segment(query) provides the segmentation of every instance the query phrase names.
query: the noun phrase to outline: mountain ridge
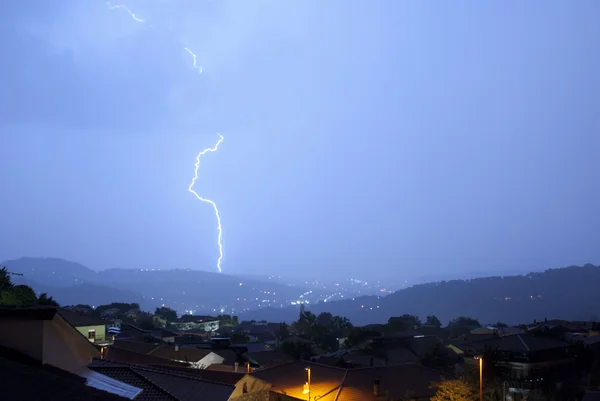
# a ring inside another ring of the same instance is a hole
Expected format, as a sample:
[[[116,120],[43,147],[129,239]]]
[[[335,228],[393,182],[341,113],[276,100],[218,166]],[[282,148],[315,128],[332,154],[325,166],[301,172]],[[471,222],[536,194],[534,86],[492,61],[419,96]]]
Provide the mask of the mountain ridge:
[[[316,313],[326,311],[347,317],[355,324],[384,323],[389,317],[408,313],[423,317],[434,314],[444,322],[464,314],[488,322],[502,321],[511,325],[544,317],[586,320],[600,313],[600,298],[594,296],[600,277],[600,266],[587,264],[583,266],[571,266],[509,276],[497,276],[467,279],[446,280],[414,285],[383,296],[361,296],[346,300],[311,303],[305,307]],[[288,293],[282,295],[292,299],[306,289],[272,282],[242,281],[239,277],[218,273],[176,269],[166,270],[112,269],[96,272],[77,263],[65,261],[65,269],[59,269],[61,258],[22,258],[4,262],[10,271],[26,274],[23,279],[37,291],[46,292],[62,303],[91,303],[87,299],[107,300],[107,302],[137,302],[148,310],[163,304],[182,311],[184,302],[195,305],[195,310],[210,313],[229,313],[221,306],[235,298],[239,301],[241,297],[253,297],[260,303],[259,297],[265,297],[268,288]],[[281,304],[276,307],[238,308],[234,313],[245,319],[292,322],[298,315],[298,306],[288,306]],[[120,299],[107,299],[114,296]]]

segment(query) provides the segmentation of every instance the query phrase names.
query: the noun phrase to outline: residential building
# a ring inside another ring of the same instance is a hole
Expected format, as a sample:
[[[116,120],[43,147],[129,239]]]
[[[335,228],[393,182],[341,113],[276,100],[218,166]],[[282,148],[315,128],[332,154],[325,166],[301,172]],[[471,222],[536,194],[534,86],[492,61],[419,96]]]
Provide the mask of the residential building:
[[[87,379],[53,366],[43,363],[39,360],[17,351],[4,348],[0,348],[0,385],[2,389],[2,400],[11,400],[46,401],[44,400],[61,401],[87,400],[94,401],[126,401],[129,397],[123,397],[86,385]]]
[[[107,335],[107,326],[111,325],[112,322],[104,319],[75,311],[64,309],[58,309],[58,312],[66,321],[91,342],[99,346],[103,346],[110,345],[114,340],[113,335]]]
[[[77,374],[95,358],[100,358],[100,349],[90,342],[87,336],[75,329],[62,315],[58,313],[56,308],[48,307],[34,308],[0,309],[0,345],[20,352],[44,364],[49,364],[72,373]]]
[[[298,361],[248,374],[237,383],[230,399],[238,401],[251,399],[250,395],[255,394],[269,399],[304,400],[310,395],[311,399],[317,399],[321,401],[350,400],[373,401],[391,397],[395,399],[407,397],[413,400],[427,400],[435,393],[430,384],[448,378],[441,372],[421,366],[411,364],[392,366],[355,369],[343,369],[307,362]],[[311,378],[309,387],[308,380],[309,371]],[[277,396],[272,397],[273,393]]]
[[[221,364],[225,361],[225,357],[210,349],[188,348],[162,343],[150,343],[131,341],[117,340],[112,347],[151,356],[165,360],[178,362],[197,369],[205,369],[214,364]],[[232,366],[235,361],[231,361]]]
[[[541,337],[537,337],[531,334],[518,334],[453,345],[462,352],[465,363],[465,372],[476,372],[479,368],[479,362],[477,358],[484,357],[483,363],[486,363],[485,357],[493,358],[493,361],[486,361],[506,370],[504,379],[509,395],[516,400],[526,397],[533,391],[551,385],[553,389],[572,378],[574,370],[575,355],[571,351],[572,345],[567,342]]]
[[[220,321],[218,318],[210,316],[182,315],[179,322],[171,322],[173,328],[183,331],[192,330],[200,330],[206,332],[214,332],[219,330],[220,325]]]

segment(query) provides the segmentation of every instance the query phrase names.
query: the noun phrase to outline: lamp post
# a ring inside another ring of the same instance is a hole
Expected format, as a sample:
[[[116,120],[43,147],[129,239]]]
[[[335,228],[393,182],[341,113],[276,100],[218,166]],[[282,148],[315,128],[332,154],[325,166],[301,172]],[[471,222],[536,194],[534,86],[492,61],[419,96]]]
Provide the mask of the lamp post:
[[[481,356],[476,356],[475,359],[477,359],[479,362],[479,389],[480,401],[483,401],[483,379],[482,375],[483,371],[483,357]]]
[[[308,380],[303,391],[304,394],[308,394],[308,401],[310,401],[310,394],[311,376],[311,369],[310,367],[306,367],[305,369],[307,372],[307,378]]]

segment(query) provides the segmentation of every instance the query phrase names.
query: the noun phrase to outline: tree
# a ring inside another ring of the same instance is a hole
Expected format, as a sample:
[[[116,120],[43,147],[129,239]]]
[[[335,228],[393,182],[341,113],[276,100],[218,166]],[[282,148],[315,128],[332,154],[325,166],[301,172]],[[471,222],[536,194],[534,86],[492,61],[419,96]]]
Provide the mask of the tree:
[[[157,307],[154,314],[167,320],[167,322],[173,322],[178,320],[177,312],[174,310],[168,307],[163,306],[159,308]]]
[[[365,329],[361,327],[352,327],[348,332],[345,347],[350,348],[356,346],[360,344],[367,339],[381,335],[382,334],[378,332],[370,329]]]
[[[458,337],[462,335],[468,334],[474,327],[482,327],[477,319],[470,318],[470,317],[461,316],[450,321],[448,325],[448,328],[452,337]]]
[[[39,305],[54,306],[58,307],[59,306],[58,302],[55,301],[52,296],[48,297],[47,293],[41,293],[37,300],[37,304]]]
[[[5,305],[21,307],[29,307],[34,306],[37,302],[37,297],[35,293],[31,287],[24,285],[17,285],[4,290],[0,294],[0,304]]]
[[[284,340],[289,337],[290,337],[289,326],[285,323],[281,323],[280,326],[277,338],[279,341]]]
[[[287,355],[297,360],[309,360],[312,355],[311,347],[309,343],[305,341],[284,341],[280,349]]]
[[[316,324],[316,317],[313,312],[307,311],[302,311],[298,320],[292,324],[292,327],[295,332],[299,334],[303,334],[309,336],[311,328]]]
[[[454,371],[454,365],[456,362],[456,358],[452,351],[451,351],[446,347],[441,344],[436,344],[430,348],[421,359],[422,365],[452,374]]]
[[[434,326],[438,328],[442,327],[441,326],[441,321],[434,315],[429,315],[431,316],[427,316],[425,325]]]
[[[321,312],[316,318],[316,324],[322,326],[329,328],[332,326],[333,319],[333,315],[331,313],[327,312]]]
[[[436,394],[429,399],[432,401],[476,401],[478,398],[478,393],[469,383],[463,380],[448,380],[433,384],[433,386],[436,390]]]
[[[416,316],[408,314],[405,314],[399,317],[390,317],[386,326],[386,330],[389,332],[393,332],[412,331],[417,327],[421,325],[420,319]]]
[[[6,290],[7,290],[13,287],[13,283],[12,282],[9,274],[6,267],[4,265],[0,270],[0,292]]]

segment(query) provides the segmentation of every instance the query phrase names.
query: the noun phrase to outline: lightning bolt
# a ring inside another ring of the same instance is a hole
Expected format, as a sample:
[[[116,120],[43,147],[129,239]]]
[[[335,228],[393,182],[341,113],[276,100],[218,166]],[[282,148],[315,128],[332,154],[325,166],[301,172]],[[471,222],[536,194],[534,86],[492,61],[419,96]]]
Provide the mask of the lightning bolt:
[[[219,211],[214,201],[202,197],[196,193],[193,189],[198,178],[198,171],[200,164],[200,160],[202,156],[209,152],[216,152],[220,143],[223,141],[224,137],[218,133],[219,139],[213,148],[208,148],[198,153],[196,157],[196,161],[194,173],[194,176],[187,190],[192,193],[198,200],[210,204],[214,210],[217,221],[218,236],[219,256],[217,263],[218,272],[222,272],[221,263],[223,258],[222,229],[221,220]],[[145,21],[134,14],[130,9],[123,5],[113,5],[109,2],[106,2],[107,7],[112,10],[119,9],[125,10],[135,22],[144,23]],[[197,56],[189,48],[185,47],[184,50],[188,52],[193,58],[193,67],[202,73],[202,67],[197,64]]]
[[[197,65],[197,56],[187,47],[183,49],[188,52],[193,58],[193,66],[196,70],[197,68],[200,74],[201,73],[203,72],[202,67]]]
[[[137,17],[130,9],[123,5],[117,5],[113,6],[110,2],[106,2],[106,4],[108,7],[108,8],[112,10],[117,9],[123,9],[131,16],[133,20],[137,22],[144,23],[145,21]]]
[[[219,272],[222,272],[221,266],[221,262],[223,258],[222,232],[222,228],[220,214],[218,209],[214,201],[204,198],[200,196],[195,192],[193,188],[198,178],[198,171],[201,157],[209,152],[217,152],[219,144],[223,141],[224,137],[219,133],[219,139],[216,144],[213,148],[208,148],[202,151],[197,155],[194,173],[194,176],[187,190],[192,193],[197,199],[203,202],[208,203],[212,206],[216,216],[217,220],[218,236],[219,256],[218,260],[217,265]]]

